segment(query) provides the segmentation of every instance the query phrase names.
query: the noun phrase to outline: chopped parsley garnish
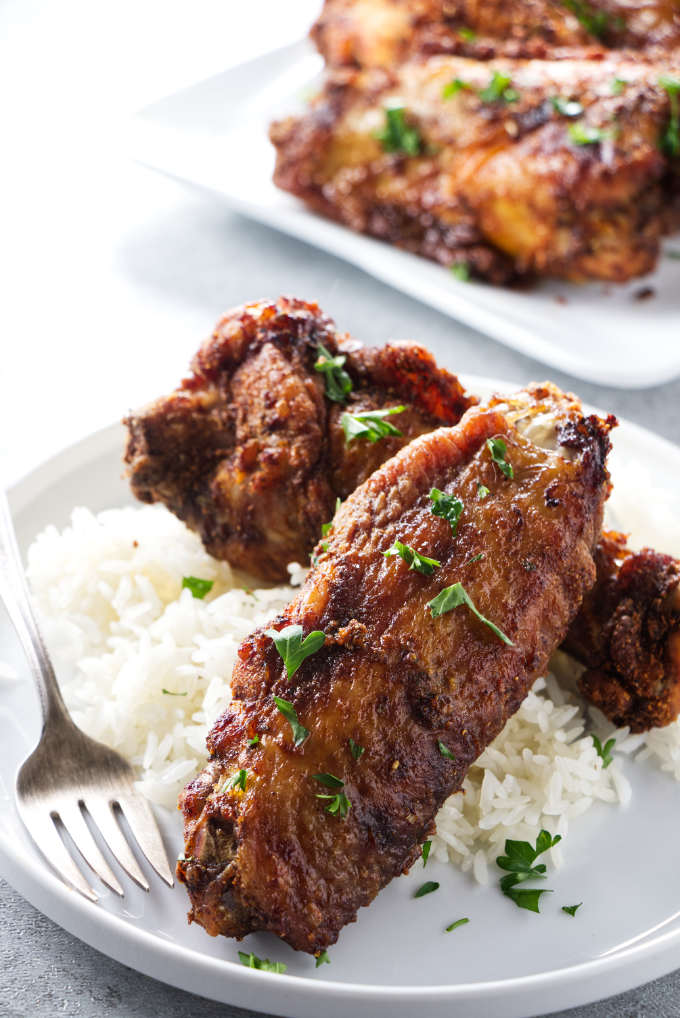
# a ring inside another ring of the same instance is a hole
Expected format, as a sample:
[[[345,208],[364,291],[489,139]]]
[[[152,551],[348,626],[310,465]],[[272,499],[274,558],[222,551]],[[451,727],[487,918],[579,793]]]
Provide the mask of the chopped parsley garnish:
[[[317,794],[316,797],[320,799],[331,800],[325,811],[331,814],[336,815],[343,819],[347,816],[351,805],[350,801],[344,793],[345,792],[341,792],[335,795]]]
[[[322,950],[316,957],[315,968],[319,968],[323,964],[330,964],[330,959],[326,950]]]
[[[162,694],[173,696],[188,696],[188,691],[178,692],[174,692],[169,690],[165,688],[162,688]]]
[[[321,784],[329,788],[336,789],[340,789],[344,787],[344,781],[329,773],[320,773],[312,775],[313,779],[317,781]]]
[[[626,79],[615,77],[611,84],[611,94],[616,95],[620,95],[623,91],[628,82]]]
[[[490,438],[485,442],[490,452],[492,460],[499,468],[506,478],[510,479],[514,479],[514,471],[512,465],[506,460],[507,450],[507,446],[504,438]]]
[[[571,142],[576,145],[581,146],[600,143],[613,137],[612,131],[584,123],[579,121],[573,124],[569,125],[567,133]]]
[[[454,262],[450,267],[450,270],[456,279],[463,282],[469,282],[471,275],[470,265],[466,262]]]
[[[383,418],[389,416],[402,413],[407,407],[401,405],[385,409],[354,414],[346,412],[340,417],[347,444],[357,438],[367,438],[372,444],[387,436],[399,436],[403,433]]]
[[[245,792],[246,788],[248,773],[246,769],[241,769],[226,783],[225,788],[229,788],[233,789],[238,788]]]
[[[433,618],[438,617],[461,605],[466,605],[478,619],[491,629],[494,634],[508,646],[514,646],[513,642],[492,622],[480,613],[460,582],[443,589],[433,600],[428,603]]]
[[[577,910],[581,907],[583,903],[582,902],[577,904],[569,906],[562,906],[561,910],[567,914],[573,917],[575,916]]]
[[[334,516],[329,522],[322,524],[321,530],[322,536],[326,536],[326,535],[330,530],[333,526],[334,518],[340,508],[342,503],[341,499],[337,496],[335,505]],[[326,551],[327,549],[327,543],[323,550]]]
[[[294,742],[294,746],[299,746],[309,737],[310,733],[299,721],[298,716],[294,708],[292,703],[280,697],[272,696],[279,711],[289,723],[293,734]]]
[[[441,755],[447,759],[454,761],[457,759],[447,746],[440,740],[438,742],[438,748]]]
[[[462,27],[457,30],[460,38],[468,42],[476,41],[477,35],[475,31],[467,27]]]
[[[414,570],[424,575],[428,576],[432,574],[436,568],[440,567],[441,563],[437,560],[424,556],[411,547],[396,539],[393,547],[383,553],[385,557],[391,557],[397,555],[403,559],[409,566],[409,570]]]
[[[583,107],[579,102],[565,98],[561,96],[556,96],[551,98],[551,102],[555,110],[562,115],[570,118],[580,116],[583,112]]]
[[[440,886],[439,882],[433,881],[428,881],[423,884],[414,892],[413,897],[418,898],[422,897],[439,889]]]
[[[571,11],[584,28],[591,34],[600,39],[609,27],[609,15],[604,11],[600,11],[594,8],[584,0],[562,0],[564,6]]]
[[[325,641],[325,634],[320,631],[311,631],[303,641],[302,636],[303,631],[301,625],[296,624],[286,626],[282,630],[266,629],[264,634],[273,640],[277,650],[283,660],[289,679],[293,676],[305,659],[320,649]]]
[[[509,103],[519,100],[519,94],[516,89],[511,87],[511,76],[495,70],[491,79],[488,85],[478,93],[481,100],[486,103],[501,101]]]
[[[413,156],[418,155],[422,146],[422,140],[418,129],[407,122],[406,117],[406,111],[404,107],[385,108],[385,125],[383,129],[376,133],[375,137],[380,143],[384,151],[391,153],[398,152]]]
[[[445,99],[451,98],[463,90],[470,90],[471,86],[466,82],[459,78],[454,78],[443,87],[442,96]]]
[[[423,843],[422,850],[422,856],[423,866],[425,867],[427,863],[429,856],[432,844],[431,840],[428,840]]]
[[[350,376],[343,368],[347,356],[342,355],[333,356],[320,342],[318,347],[318,357],[314,365],[315,370],[325,375],[325,393],[330,400],[341,403],[346,402],[347,396],[352,390],[353,386]]]
[[[214,585],[214,581],[199,578],[191,576],[187,576],[182,579],[182,589],[189,589],[193,597],[199,599],[203,599],[210,591]]]
[[[349,741],[349,745],[351,754],[355,761],[358,761],[365,751],[365,747],[358,745],[350,736]]]
[[[449,932],[461,926],[466,924],[470,921],[468,917],[463,917],[453,922],[445,928],[445,932]]]
[[[490,490],[485,485],[480,482],[477,482],[477,496],[478,500],[483,500],[490,494]]]
[[[248,739],[247,743],[249,747],[253,747],[260,743],[260,737],[256,733],[256,735],[249,739]]]
[[[238,953],[241,963],[247,967],[264,971],[277,973],[281,974],[286,972],[287,967],[284,963],[276,962],[272,962],[268,959],[261,959],[252,952],[248,953],[240,951]]]
[[[537,838],[535,848],[528,842],[517,841],[508,839],[505,843],[505,855],[497,857],[496,862],[500,868],[508,871],[500,881],[500,887],[504,894],[512,899],[517,906],[537,913],[540,911],[539,902],[543,893],[553,893],[546,889],[533,889],[519,888],[515,885],[531,879],[545,879],[546,864],[534,864],[537,857],[561,841],[561,835],[551,836],[547,830],[541,830]]]
[[[659,83],[669,96],[670,114],[668,123],[663,132],[661,139],[661,148],[664,153],[672,158],[680,155],[680,105],[679,101],[680,87],[680,79],[669,76],[663,76],[659,79]]]
[[[480,552],[468,560],[463,564],[464,567],[468,565],[472,564],[484,559],[485,555]]]
[[[607,768],[612,762],[613,758],[611,752],[616,744],[616,739],[614,738],[607,740],[603,748],[601,741],[596,735],[592,734],[591,737],[598,756],[602,759],[603,769]]]
[[[457,496],[449,495],[437,488],[432,488],[429,493],[429,497],[432,502],[431,511],[433,514],[447,520],[450,524],[453,536],[456,536],[459,519],[464,509],[464,504]]]

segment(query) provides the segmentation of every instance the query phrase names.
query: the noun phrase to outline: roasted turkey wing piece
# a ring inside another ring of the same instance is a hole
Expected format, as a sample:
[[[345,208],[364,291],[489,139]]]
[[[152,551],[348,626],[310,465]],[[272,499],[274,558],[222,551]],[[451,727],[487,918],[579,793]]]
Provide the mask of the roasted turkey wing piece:
[[[608,431],[614,422],[584,417],[577,402],[547,384],[469,411],[457,426],[421,436],[389,460],[347,499],[335,518],[328,545],[298,596],[271,624],[278,631],[291,624],[325,633],[325,645],[306,659],[290,680],[270,635],[259,629],[241,645],[233,677],[233,700],[208,737],[210,763],[182,793],[186,847],[177,871],[191,898],[190,918],[211,933],[240,937],[257,930],[271,930],[297,949],[314,953],[326,948],[389,881],[412,865],[443,801],[460,786],[467,769],[512,715],[560,642],[596,575],[593,557],[608,488]],[[460,583],[477,610],[498,628],[494,631],[463,604],[435,618],[427,606],[443,589]],[[465,504],[455,536],[448,520],[432,513],[431,488],[437,487]],[[441,563],[429,576],[411,569],[401,558],[384,555],[398,540]],[[274,696],[290,702],[310,736],[296,747],[291,726],[277,707]],[[508,479],[493,459],[488,440],[503,439],[514,476]],[[331,775],[341,783],[346,803],[333,804],[334,789],[313,776]],[[242,768],[247,772],[246,790],[232,784]],[[355,760],[350,739],[364,752]],[[479,484],[490,489],[487,498],[479,498]]]
[[[326,0],[321,14],[311,31],[312,38],[328,64],[389,68],[413,56],[452,53],[471,56],[482,60],[501,55],[543,59],[568,54],[573,47],[585,47],[594,55],[608,47],[658,51],[676,49],[680,46],[680,7],[675,0],[646,0],[634,4],[628,0],[600,0],[596,3],[570,3],[563,0],[407,0]]]
[[[672,557],[647,548],[635,554],[627,547],[625,535],[605,532],[596,553],[597,578],[567,636],[563,648],[587,666],[578,683],[584,696],[617,725],[628,725],[634,733],[669,724],[676,719],[680,710],[680,563]]]
[[[343,499],[375,469],[412,439],[443,424],[455,424],[475,399],[467,396],[456,378],[438,367],[427,350],[410,342],[369,349],[337,332],[332,321],[313,303],[282,297],[276,301],[249,304],[227,313],[194,358],[191,375],[172,393],[127,417],[128,437],[125,459],[133,492],[143,502],[161,502],[200,535],[208,552],[271,581],[285,579],[287,563],[306,561],[325,524],[332,518],[337,497]],[[399,433],[374,444],[364,441],[346,444],[340,419],[345,410],[355,414],[402,404],[404,410],[392,418]],[[325,395],[325,376],[314,369],[321,345],[332,355],[343,354],[353,387],[345,403],[334,402]]]
[[[661,236],[680,225],[680,163],[669,154],[673,119],[666,77],[680,77],[680,49],[673,59],[655,63],[629,54],[607,53],[598,61],[577,58],[558,61],[476,60],[439,56],[410,62],[392,70],[335,70],[306,113],[273,124],[269,132],[277,151],[274,182],[317,211],[356,230],[497,283],[536,277],[623,282],[652,270],[657,260]]]

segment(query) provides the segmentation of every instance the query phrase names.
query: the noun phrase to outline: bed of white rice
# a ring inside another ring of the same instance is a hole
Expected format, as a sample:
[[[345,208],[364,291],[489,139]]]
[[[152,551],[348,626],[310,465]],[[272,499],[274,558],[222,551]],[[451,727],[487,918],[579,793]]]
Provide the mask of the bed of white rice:
[[[66,700],[77,723],[90,734],[121,751],[138,769],[140,789],[154,802],[172,809],[182,785],[204,764],[207,730],[230,700],[229,680],[239,643],[255,627],[267,621],[291,599],[292,586],[249,590],[228,567],[207,555],[198,539],[165,509],[155,506],[109,510],[96,516],[84,508],[76,509],[63,533],[49,526],[30,547],[28,573]],[[631,736],[625,728],[615,732],[602,716],[587,710],[564,678],[570,667],[564,655],[557,655],[560,684],[553,673],[539,679],[515,716],[469,771],[462,793],[451,796],[439,813],[431,857],[450,861],[483,882],[488,881],[487,864],[497,856],[506,838],[533,839],[542,827],[566,836],[570,823],[598,803],[627,803],[632,791],[624,770],[631,758],[649,757],[680,781],[680,723],[644,736]],[[613,763],[604,769],[590,734],[617,738]],[[205,600],[196,599],[181,583],[186,575],[215,581]],[[291,584],[298,585],[304,576],[302,567],[290,566]],[[560,863],[564,845],[552,850],[554,864]],[[671,549],[656,532],[654,542]]]

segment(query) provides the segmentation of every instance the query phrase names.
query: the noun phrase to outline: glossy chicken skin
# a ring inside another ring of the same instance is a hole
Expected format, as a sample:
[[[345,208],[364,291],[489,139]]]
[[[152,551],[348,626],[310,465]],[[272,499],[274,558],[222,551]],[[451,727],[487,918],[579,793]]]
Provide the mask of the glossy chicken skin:
[[[458,426],[419,437],[381,467],[345,501],[335,519],[328,545],[298,596],[271,624],[278,630],[290,624],[325,632],[325,645],[305,661],[290,681],[272,639],[260,629],[242,643],[232,682],[234,698],[209,735],[210,763],[182,794],[186,845],[177,873],[187,885],[192,904],[190,916],[210,933],[241,937],[254,930],[272,930],[297,949],[315,953],[334,943],[341,928],[391,880],[412,865],[444,799],[459,788],[467,769],[520,704],[534,678],[543,671],[595,577],[593,557],[609,482],[605,464],[612,422],[583,417],[578,404],[548,385],[468,411]],[[478,609],[513,642],[507,645],[463,605],[433,619],[427,605],[442,589],[460,581]],[[465,506],[455,537],[448,521],[432,514],[429,493],[433,485],[461,498]],[[442,564],[430,577],[410,570],[404,561],[383,554],[399,539]],[[345,818],[328,813],[315,774],[330,774],[342,781],[350,804]],[[310,736],[296,748],[289,723],[277,709],[273,695],[289,700]],[[503,437],[515,476],[509,480],[492,461],[487,439]],[[245,791],[228,787],[241,767],[248,772]],[[357,761],[350,750],[350,738],[365,750]],[[530,439],[535,420],[543,447]],[[486,499],[478,499],[479,482],[490,489]]]
[[[680,224],[680,161],[664,153],[663,140],[672,116],[668,92],[658,81],[665,75],[678,75],[678,56],[658,64],[628,54],[608,53],[599,60],[577,58],[556,61],[479,60],[437,56],[389,70],[332,70],[323,91],[304,115],[275,123],[269,132],[277,151],[275,182],[327,217],[447,265],[463,263],[471,274],[496,282],[543,276],[579,281],[591,279],[622,282],[652,270],[658,257],[660,238]],[[379,135],[386,127],[386,109],[401,107],[406,128],[415,132],[417,151],[386,151]],[[509,90],[494,99],[488,89],[496,72],[510,78]],[[557,96],[577,103],[566,116],[551,102]]]
[[[312,38],[329,65],[347,65],[389,68],[416,55],[442,53],[456,53],[482,59],[500,55],[523,57],[554,58],[567,48],[586,47],[595,53],[605,47],[623,47],[642,50],[660,50],[680,47],[680,5],[674,0],[644,0],[641,4],[627,0],[598,0],[594,3],[568,2],[561,0],[438,0],[326,0],[321,14],[311,31]]]
[[[475,400],[465,395],[457,379],[439,368],[427,350],[410,342],[368,349],[340,334],[316,304],[281,297],[276,301],[245,305],[226,314],[194,358],[191,374],[176,391],[127,417],[128,441],[125,457],[133,493],[144,502],[161,502],[200,534],[208,552],[269,580],[285,579],[287,563],[305,562],[325,523],[332,518],[337,497],[343,499],[379,465],[415,437],[444,424],[454,424]],[[359,413],[402,404],[405,409],[393,420],[401,433],[376,443],[346,444],[341,422],[343,412]],[[314,370],[321,343],[332,354],[342,353],[353,387],[345,403],[332,402],[325,394],[324,375]]]
[[[606,532],[599,545],[596,556],[597,582],[585,599],[580,612],[570,629],[563,648],[587,666],[578,683],[583,695],[616,724],[629,726],[634,733],[672,723],[680,711],[680,563],[671,557],[647,548],[636,554],[627,548],[625,535]]]

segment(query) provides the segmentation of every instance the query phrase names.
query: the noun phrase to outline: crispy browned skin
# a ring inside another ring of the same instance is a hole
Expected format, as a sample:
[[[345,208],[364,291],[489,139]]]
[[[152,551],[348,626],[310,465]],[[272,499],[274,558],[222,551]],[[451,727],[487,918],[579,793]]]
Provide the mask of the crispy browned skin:
[[[272,640],[260,629],[242,644],[232,682],[234,698],[209,735],[210,763],[180,797],[185,817],[186,857],[177,867],[193,902],[190,917],[210,933],[241,937],[255,930],[270,930],[301,951],[316,952],[335,942],[341,928],[389,881],[412,865],[444,799],[459,788],[467,769],[515,710],[561,640],[595,576],[593,557],[607,491],[608,422],[582,416],[577,402],[550,386],[535,387],[513,399],[469,410],[458,426],[419,437],[385,464],[348,498],[335,518],[328,545],[297,597],[272,625],[301,624],[304,634],[320,628],[326,635],[325,645],[288,680]],[[460,581],[476,605],[515,643],[508,647],[463,606],[434,619],[426,606],[443,588]],[[555,415],[558,452],[539,448],[512,422],[544,411]],[[345,820],[329,814],[317,793],[328,791],[311,777],[319,772],[339,776],[352,806]],[[432,514],[429,492],[434,485],[460,497],[466,506],[454,539],[449,523]],[[396,538],[442,562],[430,578],[408,569],[403,560],[384,557]],[[274,705],[273,694],[292,702],[310,737],[295,749],[290,726]],[[492,462],[486,440],[503,435],[515,478],[507,480]],[[224,787],[240,767],[248,771],[246,792]],[[350,753],[349,738],[366,750],[357,762]],[[487,499],[477,499],[478,481],[491,489]],[[440,739],[455,758],[447,759],[437,747]]]
[[[456,377],[439,368],[425,348],[407,343],[368,349],[338,333],[316,304],[286,298],[243,306],[226,314],[194,358],[191,375],[173,392],[126,418],[129,434],[125,456],[132,490],[144,502],[161,502],[200,534],[208,552],[269,580],[285,579],[288,562],[304,562],[334,511],[336,497],[343,499],[386,459],[415,437],[444,424],[454,424],[476,399],[466,396]],[[402,434],[373,444],[358,440],[347,446],[340,420],[345,409],[354,413],[404,404],[407,409],[392,419]],[[345,406],[331,401],[324,394],[324,376],[314,370],[320,342],[333,354],[343,352],[354,387]]]
[[[277,151],[275,182],[327,217],[447,265],[464,262],[473,274],[497,283],[543,275],[579,281],[592,279],[622,282],[652,270],[658,257],[660,238],[680,223],[679,161],[665,156],[660,143],[670,117],[669,93],[658,83],[661,76],[678,73],[678,55],[659,64],[634,55],[609,52],[598,61],[578,58],[548,61],[495,60],[486,62],[458,57],[436,56],[388,70],[334,70],[307,113],[273,124],[270,134]],[[376,136],[385,125],[386,107],[402,106],[407,123],[420,134],[420,153],[386,152]],[[479,95],[489,84],[495,71],[509,75],[518,99],[486,101]],[[576,145],[568,131],[577,123],[583,128],[605,131],[605,141]],[[579,102],[585,112],[571,119],[557,112],[550,100],[559,95]],[[456,79],[468,86],[445,99],[444,88]],[[612,94],[616,78],[626,82],[619,94]]]
[[[637,554],[629,551],[624,534],[604,533],[596,554],[597,582],[585,599],[580,612],[570,629],[563,648],[587,666],[578,683],[584,695],[618,725],[628,725],[635,733],[668,724],[676,719],[680,710],[680,563],[671,557],[646,548]]]
[[[564,48],[587,47],[595,55],[605,47],[624,47],[642,50],[674,49],[680,46],[680,5],[674,0],[646,0],[634,3],[623,0],[565,3],[560,0],[326,0],[322,13],[310,32],[319,50],[330,65],[353,65],[363,67],[390,67],[417,54],[456,53],[483,59],[500,55],[541,58],[559,56]],[[575,9],[582,14],[581,20],[573,13]]]

